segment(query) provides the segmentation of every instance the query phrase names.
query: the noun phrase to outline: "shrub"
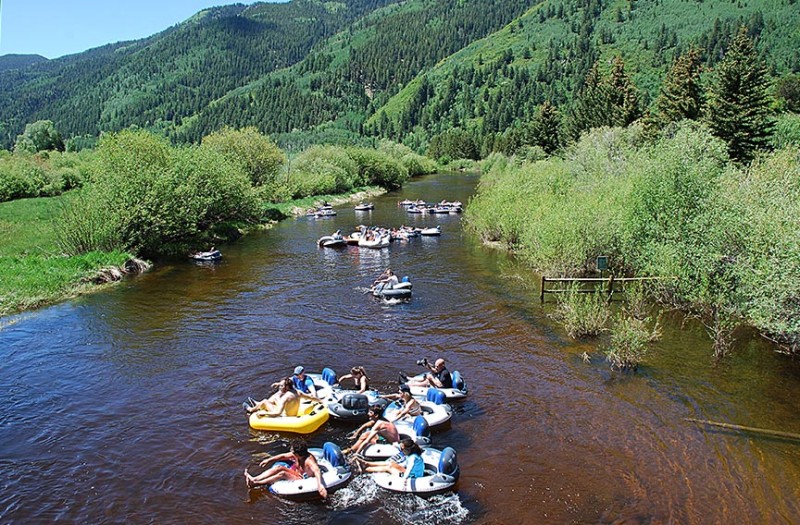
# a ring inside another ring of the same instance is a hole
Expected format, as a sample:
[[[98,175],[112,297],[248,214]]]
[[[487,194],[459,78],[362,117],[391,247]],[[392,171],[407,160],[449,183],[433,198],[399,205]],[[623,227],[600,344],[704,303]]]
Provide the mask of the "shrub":
[[[255,219],[258,213],[257,203],[248,177],[240,166],[210,148],[198,147],[172,149],[165,140],[143,131],[125,131],[104,136],[98,151],[98,173],[72,207],[66,211],[61,241],[68,253],[82,253],[95,249],[113,249],[130,250],[146,255],[178,253],[187,246],[209,235],[215,226],[225,221],[247,221]]]
[[[564,325],[568,335],[573,338],[582,338],[596,336],[607,330],[607,324],[610,318],[610,310],[605,299],[605,295],[600,292],[582,292],[579,286],[572,286],[570,290],[558,296],[558,305],[553,317]]]

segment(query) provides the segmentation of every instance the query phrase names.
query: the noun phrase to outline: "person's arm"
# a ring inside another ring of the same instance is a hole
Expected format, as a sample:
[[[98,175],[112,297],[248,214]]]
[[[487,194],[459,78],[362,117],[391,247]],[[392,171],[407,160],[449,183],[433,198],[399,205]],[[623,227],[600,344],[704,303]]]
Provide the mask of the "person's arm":
[[[319,398],[312,395],[311,395],[298,391],[297,394],[299,398],[303,399],[307,399],[311,401],[319,402],[320,400]]]
[[[327,491],[323,481],[320,469],[318,465],[314,456],[310,456],[306,461],[308,469],[311,470],[318,484],[318,491],[320,495],[323,499],[327,497]]]
[[[440,389],[443,385],[442,381],[434,374],[436,373],[430,373],[429,375],[428,373],[429,380],[433,385],[434,386]]]
[[[279,461],[290,458],[292,454],[290,453],[283,453],[277,455],[271,456],[266,458],[259,463],[259,467],[264,467],[271,463]]]
[[[351,433],[346,436],[350,439],[356,439],[357,436],[364,430],[374,425],[374,421],[368,421],[362,425],[357,429]]]
[[[352,378],[353,377],[352,374],[346,374],[338,378],[338,382],[337,384],[341,385],[342,381],[343,381],[346,379]]]

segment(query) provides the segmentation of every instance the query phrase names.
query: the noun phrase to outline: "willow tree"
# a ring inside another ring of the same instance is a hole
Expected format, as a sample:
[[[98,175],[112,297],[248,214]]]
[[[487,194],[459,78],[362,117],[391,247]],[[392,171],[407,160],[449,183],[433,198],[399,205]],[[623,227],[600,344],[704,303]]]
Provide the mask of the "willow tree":
[[[705,119],[713,133],[727,143],[729,155],[736,160],[746,162],[753,158],[757,150],[766,148],[774,129],[774,120],[768,88],[767,66],[759,58],[745,26],[741,26],[736,36],[727,51],[723,60],[716,69],[713,81],[709,91]]]

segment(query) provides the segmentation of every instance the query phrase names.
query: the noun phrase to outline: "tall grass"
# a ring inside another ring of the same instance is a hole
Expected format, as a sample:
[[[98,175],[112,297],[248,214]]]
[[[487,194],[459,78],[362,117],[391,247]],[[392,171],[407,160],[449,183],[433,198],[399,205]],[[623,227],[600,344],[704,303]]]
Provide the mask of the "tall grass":
[[[69,193],[58,197],[34,199],[24,199],[0,204],[0,315],[7,314],[52,303],[88,290],[93,287],[87,280],[92,278],[103,268],[122,265],[131,255],[120,252],[103,253],[94,252],[75,257],[62,256],[57,240],[57,231],[64,203],[74,198]]]
[[[527,164],[491,159],[491,168],[484,174],[465,216],[467,228],[484,239],[506,243],[538,271],[553,275],[580,275],[592,272],[597,255],[608,255],[610,269],[618,275],[631,274],[671,277],[662,281],[652,294],[695,314],[704,321],[721,355],[737,322],[745,321],[795,350],[800,350],[800,207],[800,150],[792,145],[763,156],[746,169],[729,163],[724,145],[697,124],[683,123],[653,143],[644,143],[637,128],[595,130],[584,137],[562,157]],[[634,322],[625,321],[624,328],[632,334]],[[627,345],[636,346],[629,337]]]

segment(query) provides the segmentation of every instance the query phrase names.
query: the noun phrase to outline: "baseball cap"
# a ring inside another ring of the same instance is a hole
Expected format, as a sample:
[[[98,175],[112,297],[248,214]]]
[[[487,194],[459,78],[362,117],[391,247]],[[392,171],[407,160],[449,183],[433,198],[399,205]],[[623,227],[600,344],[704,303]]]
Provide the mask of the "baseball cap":
[[[302,366],[297,366],[294,370],[294,375],[299,375],[303,373],[304,371],[304,367]]]

